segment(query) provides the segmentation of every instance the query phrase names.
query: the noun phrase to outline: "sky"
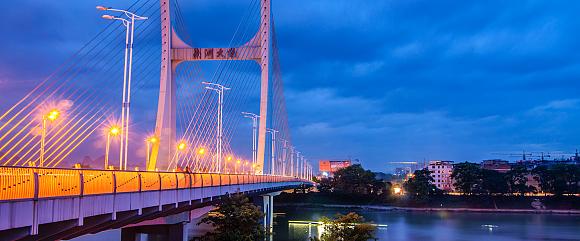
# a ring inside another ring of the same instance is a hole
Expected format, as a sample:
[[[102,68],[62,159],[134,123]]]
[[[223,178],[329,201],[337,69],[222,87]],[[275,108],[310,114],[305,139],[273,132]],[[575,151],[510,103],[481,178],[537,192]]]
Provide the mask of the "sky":
[[[290,1],[274,0],[273,8],[290,124],[295,145],[312,160],[358,158],[364,166],[379,171],[387,171],[396,166],[388,162],[434,160],[472,161],[506,157],[493,153],[518,153],[522,151],[573,152],[578,148],[580,113],[580,22],[576,16],[580,9],[579,1],[499,0],[482,1],[426,0],[296,0]],[[0,89],[3,104],[14,102],[55,69],[94,35],[102,25],[94,6],[104,4],[121,8],[132,4],[129,0],[107,1],[56,1],[22,0],[4,2],[0,33]],[[198,46],[226,46],[251,0],[181,0],[180,4],[193,40]]]

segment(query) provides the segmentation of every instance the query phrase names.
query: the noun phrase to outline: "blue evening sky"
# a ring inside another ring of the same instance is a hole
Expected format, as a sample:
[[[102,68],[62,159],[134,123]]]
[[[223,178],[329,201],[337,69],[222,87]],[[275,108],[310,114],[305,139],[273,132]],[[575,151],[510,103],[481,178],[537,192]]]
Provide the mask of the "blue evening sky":
[[[357,158],[368,168],[384,171],[394,167],[387,162],[440,159],[459,161],[476,161],[486,158],[506,158],[493,152],[554,151],[573,152],[578,146],[580,115],[580,1],[491,0],[487,1],[425,0],[275,0],[273,5],[290,121],[294,142],[311,160]],[[93,0],[73,1],[18,0],[4,2],[0,23],[0,90],[3,108],[17,100],[98,32],[102,25],[94,6],[103,3],[121,8],[132,3],[127,0],[97,2]],[[193,40],[198,46],[226,46],[251,0],[181,0],[180,4]]]

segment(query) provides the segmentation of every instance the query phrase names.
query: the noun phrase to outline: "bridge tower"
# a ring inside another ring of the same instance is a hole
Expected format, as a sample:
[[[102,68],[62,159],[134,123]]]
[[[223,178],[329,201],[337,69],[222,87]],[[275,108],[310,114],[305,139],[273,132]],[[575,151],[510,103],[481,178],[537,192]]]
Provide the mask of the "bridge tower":
[[[153,170],[157,169],[166,170],[176,150],[176,86],[174,74],[177,66],[181,63],[187,61],[230,60],[254,60],[261,66],[260,113],[258,132],[257,170],[263,174],[266,144],[266,129],[269,118],[268,112],[269,104],[270,73],[271,41],[271,0],[260,0],[261,15],[260,26],[254,37],[242,46],[223,48],[193,48],[180,39],[172,26],[171,19],[171,0],[160,0],[161,8],[161,33],[162,49],[161,64],[160,85],[155,135],[160,139],[152,147],[150,160],[147,164],[147,170]]]

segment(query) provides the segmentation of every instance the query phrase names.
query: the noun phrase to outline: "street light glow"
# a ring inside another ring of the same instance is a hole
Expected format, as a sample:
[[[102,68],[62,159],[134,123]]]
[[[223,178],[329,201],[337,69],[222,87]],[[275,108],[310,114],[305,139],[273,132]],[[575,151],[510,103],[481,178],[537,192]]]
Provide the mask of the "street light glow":
[[[110,126],[109,133],[113,136],[117,136],[120,132],[120,128],[116,126],[112,126],[111,128]]]
[[[394,187],[393,190],[395,194],[402,194],[402,189],[399,187]]]
[[[148,142],[153,143],[157,143],[158,139],[154,136],[151,136],[153,137],[149,137],[148,140],[147,138]]]
[[[186,143],[184,142],[180,142],[177,147],[179,151],[180,150],[184,150],[186,147]]]
[[[205,149],[204,148],[200,148],[198,151],[198,154],[203,155],[205,153]]]
[[[227,161],[231,161],[233,157],[232,156],[228,156],[226,159]]]
[[[51,121],[53,121],[57,119],[60,114],[61,113],[57,110],[52,110],[52,112],[51,110],[47,116],[47,118]]]

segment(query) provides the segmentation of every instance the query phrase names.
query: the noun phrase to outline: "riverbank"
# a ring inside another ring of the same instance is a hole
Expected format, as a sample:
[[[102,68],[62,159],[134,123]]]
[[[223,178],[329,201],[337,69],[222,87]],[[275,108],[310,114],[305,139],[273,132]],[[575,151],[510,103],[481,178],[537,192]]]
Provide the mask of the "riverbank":
[[[402,196],[396,196],[382,197],[348,194],[326,193],[295,193],[293,194],[284,194],[275,197],[275,201],[276,205],[298,206],[309,207],[332,207],[337,208],[341,207],[364,208],[369,208],[379,210],[406,211],[438,211],[461,212],[508,212],[580,214],[580,197],[569,196],[553,197],[555,196],[535,197],[507,196],[467,196],[443,195],[430,198],[426,200],[420,201],[411,200]],[[531,204],[538,199],[546,208],[542,210],[534,209]]]

